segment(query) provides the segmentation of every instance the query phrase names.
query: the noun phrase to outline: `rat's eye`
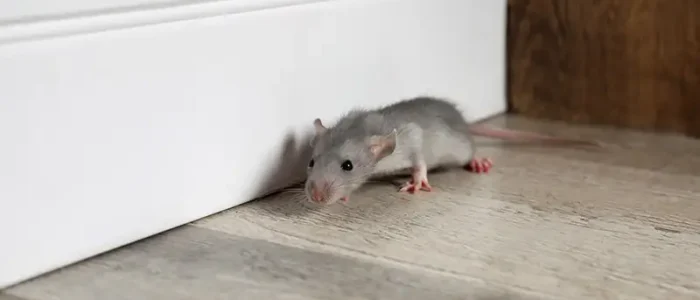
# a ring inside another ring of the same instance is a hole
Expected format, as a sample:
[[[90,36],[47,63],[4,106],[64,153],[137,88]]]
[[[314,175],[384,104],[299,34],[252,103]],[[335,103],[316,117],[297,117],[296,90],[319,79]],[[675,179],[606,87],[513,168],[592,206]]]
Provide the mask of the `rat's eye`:
[[[346,171],[351,171],[353,169],[353,165],[351,161],[350,160],[346,160],[341,164],[341,168]]]
[[[308,165],[309,168],[312,168],[314,165],[314,161],[315,160],[311,159]]]

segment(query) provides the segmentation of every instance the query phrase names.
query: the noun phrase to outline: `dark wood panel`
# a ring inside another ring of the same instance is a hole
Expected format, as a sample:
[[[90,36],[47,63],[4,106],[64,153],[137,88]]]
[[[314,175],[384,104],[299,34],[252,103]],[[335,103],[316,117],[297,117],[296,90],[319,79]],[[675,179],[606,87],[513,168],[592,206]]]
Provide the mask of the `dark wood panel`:
[[[649,130],[680,132],[700,138],[700,20],[700,0],[509,0],[508,33],[508,53],[509,107],[511,112],[537,118],[558,120],[576,123],[600,124]]]

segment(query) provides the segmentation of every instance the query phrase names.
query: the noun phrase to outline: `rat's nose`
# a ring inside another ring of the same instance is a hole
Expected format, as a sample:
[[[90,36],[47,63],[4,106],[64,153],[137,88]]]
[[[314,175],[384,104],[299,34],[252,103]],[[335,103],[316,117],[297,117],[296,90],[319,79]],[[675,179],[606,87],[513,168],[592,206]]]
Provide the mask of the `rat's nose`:
[[[318,187],[314,186],[313,188],[312,186],[312,199],[317,202],[323,201],[324,197],[323,193]]]
[[[325,190],[321,188],[320,189],[319,184],[313,184],[311,188],[312,199],[315,201],[319,202],[324,200],[325,196],[324,191]],[[328,185],[324,183],[323,186],[325,187]]]

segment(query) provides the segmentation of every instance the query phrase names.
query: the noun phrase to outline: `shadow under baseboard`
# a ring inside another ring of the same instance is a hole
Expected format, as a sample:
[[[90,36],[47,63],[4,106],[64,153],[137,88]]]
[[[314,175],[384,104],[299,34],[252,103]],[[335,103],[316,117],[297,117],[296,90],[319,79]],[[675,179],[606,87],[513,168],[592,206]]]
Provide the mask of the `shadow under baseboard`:
[[[306,174],[306,167],[310,158],[313,150],[310,146],[310,142],[312,137],[309,133],[301,138],[291,131],[286,134],[281,149],[276,156],[276,162],[272,164],[270,169],[265,172],[266,176],[255,190],[255,200],[277,193],[281,192],[286,189],[302,184],[305,180]]]

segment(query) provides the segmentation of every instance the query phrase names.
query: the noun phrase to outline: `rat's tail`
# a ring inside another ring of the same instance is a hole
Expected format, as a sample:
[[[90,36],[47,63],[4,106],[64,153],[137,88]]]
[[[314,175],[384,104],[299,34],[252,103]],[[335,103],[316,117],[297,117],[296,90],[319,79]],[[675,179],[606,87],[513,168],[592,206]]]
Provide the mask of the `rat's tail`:
[[[469,126],[469,132],[474,135],[500,139],[508,141],[531,142],[545,142],[561,144],[600,146],[598,142],[586,140],[556,137],[538,133],[490,127],[485,125],[475,125],[477,124]]]

